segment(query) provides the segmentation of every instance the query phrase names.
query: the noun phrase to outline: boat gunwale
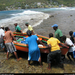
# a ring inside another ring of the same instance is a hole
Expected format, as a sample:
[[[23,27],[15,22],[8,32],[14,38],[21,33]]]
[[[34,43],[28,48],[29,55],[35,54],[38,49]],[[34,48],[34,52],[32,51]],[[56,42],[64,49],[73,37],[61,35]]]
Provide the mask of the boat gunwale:
[[[37,35],[38,37],[48,40],[49,38],[41,35]],[[21,34],[19,35],[14,35],[14,36],[26,35],[28,34],[16,33],[12,33],[15,34]],[[25,36],[23,36],[23,37],[24,37]]]

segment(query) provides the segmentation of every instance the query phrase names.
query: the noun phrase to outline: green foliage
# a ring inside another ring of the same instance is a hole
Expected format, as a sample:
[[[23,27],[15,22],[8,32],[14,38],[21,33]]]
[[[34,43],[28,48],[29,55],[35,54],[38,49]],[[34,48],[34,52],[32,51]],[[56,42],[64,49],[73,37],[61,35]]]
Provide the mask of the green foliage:
[[[54,1],[59,3],[57,4],[63,4],[70,7],[75,6],[75,0],[51,0]]]
[[[32,8],[38,8],[41,7],[36,5],[36,3],[34,6],[34,3],[40,2],[44,4],[42,4],[44,8],[45,6],[49,5],[51,0],[0,0],[0,10],[6,10],[6,6],[8,8],[16,8],[17,9],[19,7],[23,8],[21,9]],[[59,6],[61,4],[62,4],[66,6],[75,6],[75,0],[52,0],[52,2],[57,2]],[[28,5],[26,8],[25,5]],[[54,3],[54,5],[55,5],[55,4]]]

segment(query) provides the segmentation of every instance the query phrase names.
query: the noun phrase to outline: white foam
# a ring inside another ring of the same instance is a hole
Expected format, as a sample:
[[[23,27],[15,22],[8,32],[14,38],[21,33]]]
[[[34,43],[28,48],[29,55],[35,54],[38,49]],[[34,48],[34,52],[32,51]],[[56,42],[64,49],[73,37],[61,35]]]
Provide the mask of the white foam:
[[[46,13],[35,11],[27,10],[25,11],[21,12],[23,13],[12,14],[10,15],[15,15],[13,17],[5,19],[0,20],[0,25],[5,26],[14,25],[12,24],[16,23],[20,24],[24,22],[24,20],[31,20],[32,18],[35,19],[39,19],[41,21],[39,21],[33,25],[33,27],[39,25],[42,21],[43,23],[43,20],[48,18],[49,16],[49,14],[44,14]]]

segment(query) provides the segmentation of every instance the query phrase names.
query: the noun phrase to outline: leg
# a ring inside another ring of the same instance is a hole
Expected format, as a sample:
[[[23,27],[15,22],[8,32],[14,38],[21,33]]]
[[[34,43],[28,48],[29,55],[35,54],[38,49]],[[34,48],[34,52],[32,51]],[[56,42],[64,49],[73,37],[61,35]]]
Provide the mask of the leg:
[[[51,63],[48,63],[48,68],[47,69],[51,70]]]
[[[73,52],[71,52],[71,56],[74,60],[73,53]]]
[[[75,62],[75,59],[73,55],[73,52],[71,52],[71,56]]]
[[[30,60],[28,60],[28,65],[30,65]]]
[[[64,67],[63,62],[61,56],[61,51],[58,51],[56,54],[56,58],[58,63],[59,62],[61,68],[64,70]]]
[[[9,52],[7,52],[7,60],[9,57]]]
[[[39,59],[40,66],[42,67],[41,56]]]
[[[70,57],[70,52],[68,52],[67,54],[67,58],[68,57],[70,61],[72,61]]]
[[[16,57],[17,61],[21,60],[20,59],[20,57],[19,59],[16,52],[14,52],[14,54]]]
[[[51,54],[50,52],[47,56],[48,68],[47,69],[51,70]]]

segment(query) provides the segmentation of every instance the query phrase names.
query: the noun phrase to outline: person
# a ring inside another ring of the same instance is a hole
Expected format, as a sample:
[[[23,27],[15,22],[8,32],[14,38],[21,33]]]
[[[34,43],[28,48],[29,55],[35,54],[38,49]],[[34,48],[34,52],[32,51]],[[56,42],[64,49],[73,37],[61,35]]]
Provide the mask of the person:
[[[25,24],[28,28],[28,30],[32,31],[32,34],[34,34],[34,33],[33,29],[31,25],[28,24],[30,23],[25,23]]]
[[[73,32],[73,35],[75,39],[75,32]]]
[[[50,53],[47,55],[48,68],[47,69],[51,70],[51,63],[53,59],[56,59],[57,62],[60,63],[61,68],[63,68],[64,69],[64,65],[63,65],[63,62],[61,58],[61,50],[60,50],[60,47],[58,46],[61,45],[62,47],[68,47],[68,46],[66,46],[66,45],[61,43],[58,39],[53,37],[53,33],[49,33],[49,40],[47,41],[48,46],[46,48],[50,48],[50,51],[49,51]],[[59,45],[58,45],[59,44]]]
[[[2,25],[0,28],[0,46],[2,50],[5,46],[4,45],[4,40],[5,32],[2,28],[4,27]]]
[[[38,46],[37,41],[41,43],[43,45],[44,45],[39,39],[36,35],[32,35],[32,31],[28,30],[27,33],[27,35],[30,37],[26,38],[25,43],[28,44],[29,49],[28,56],[28,65],[30,65],[30,61],[32,60],[33,61],[39,61],[40,65],[41,66],[42,66],[41,59],[40,50]]]
[[[62,38],[63,35],[61,30],[57,28],[59,27],[57,26],[59,25],[55,24],[52,26],[55,31],[54,36],[55,34],[55,38],[56,38],[61,42],[63,42],[61,38]]]
[[[9,52],[12,53],[14,52],[14,54],[15,55],[18,62],[20,60],[20,58],[19,59],[16,52],[17,51],[13,43],[13,39],[16,40],[15,37],[13,36],[13,32],[9,29],[9,27],[7,27],[5,28],[6,33],[5,34],[4,40],[5,40],[5,45],[7,49],[7,60],[9,58]],[[12,38],[13,38],[13,39]]]
[[[70,61],[72,61],[70,57],[71,56],[75,61],[74,57],[73,52],[75,49],[73,42],[69,39],[71,38],[66,38],[65,34],[64,36],[63,34],[62,39],[65,43],[67,45],[70,47],[68,51],[67,56],[68,57]]]
[[[75,42],[74,35],[73,36],[73,31],[69,31],[70,39],[72,42],[73,44]]]
[[[18,32],[22,33],[22,31],[20,27],[17,23],[13,24],[15,25],[15,29],[17,33]]]

